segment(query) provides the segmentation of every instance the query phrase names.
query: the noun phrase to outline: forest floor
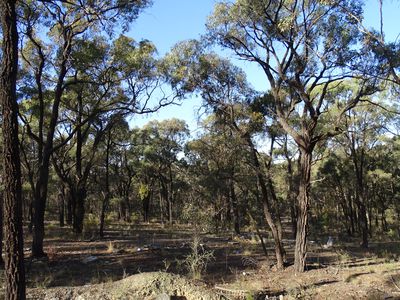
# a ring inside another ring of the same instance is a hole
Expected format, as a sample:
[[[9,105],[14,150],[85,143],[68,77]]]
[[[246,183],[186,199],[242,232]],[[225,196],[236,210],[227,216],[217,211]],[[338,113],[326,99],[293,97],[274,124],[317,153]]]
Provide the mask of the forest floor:
[[[162,297],[163,293],[179,296],[171,299],[267,299],[266,296],[287,299],[400,299],[400,242],[372,241],[368,250],[361,250],[356,241],[340,242],[335,241],[332,247],[323,247],[325,242],[309,241],[308,271],[297,275],[291,266],[281,271],[274,269],[272,242],[267,240],[269,259],[267,259],[257,238],[253,234],[245,233],[239,237],[226,234],[200,234],[202,250],[199,255],[212,251],[213,255],[200,279],[191,279],[187,267],[188,259],[195,234],[188,228],[164,228],[157,224],[141,224],[109,227],[103,239],[91,237],[77,239],[70,232],[70,228],[59,228],[51,223],[48,227],[45,248],[48,258],[40,260],[30,260],[29,237],[25,241],[28,294],[28,299],[158,299],[168,299]],[[292,261],[294,241],[287,238],[285,243],[289,265]],[[225,294],[225,298],[216,295]]]

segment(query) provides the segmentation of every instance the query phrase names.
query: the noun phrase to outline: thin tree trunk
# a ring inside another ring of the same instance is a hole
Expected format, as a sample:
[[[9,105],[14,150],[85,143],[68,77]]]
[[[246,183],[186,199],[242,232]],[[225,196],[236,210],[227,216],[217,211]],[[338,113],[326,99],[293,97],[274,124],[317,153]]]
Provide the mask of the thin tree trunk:
[[[234,181],[231,178],[230,183],[230,190],[231,208],[233,217],[234,225],[234,229],[235,233],[239,235],[240,233],[240,223],[239,210],[238,203],[235,191]]]
[[[99,233],[100,237],[104,238],[104,227],[105,215],[109,205],[110,193],[109,172],[109,160],[111,144],[111,127],[108,132],[107,138],[106,149],[105,171],[105,191],[103,201],[102,210],[100,220],[100,224]]]
[[[304,272],[306,266],[307,244],[308,215],[309,199],[311,169],[312,155],[312,149],[304,149],[300,148],[300,174],[299,191],[297,200],[298,204],[297,227],[296,231],[297,233],[296,238],[294,267],[296,272]]]
[[[103,196],[103,200],[101,213],[100,218],[99,233],[99,235],[102,239],[104,236],[105,218],[105,217],[108,206],[110,195],[109,193],[105,192],[105,193]]]
[[[60,191],[58,195],[58,199],[59,217],[59,225],[60,227],[64,227],[64,201],[65,195],[64,191]]]
[[[279,232],[271,212],[271,206],[269,202],[268,190],[261,168],[257,155],[256,150],[249,136],[247,139],[247,143],[250,148],[251,156],[257,175],[258,182],[261,189],[262,202],[265,219],[271,230],[273,236],[275,249],[275,254],[277,261],[277,269],[283,269],[284,265],[284,250],[282,242]]]
[[[0,78],[0,102],[2,106],[3,127],[3,173],[4,195],[4,219],[5,241],[5,298],[9,300],[22,300],[26,298],[25,293],[25,277],[23,244],[22,211],[22,201],[21,194],[22,190],[21,181],[21,171],[19,150],[18,129],[18,106],[16,96],[16,85],[18,65],[18,44],[17,17],[15,9],[15,1],[9,0],[1,0],[0,5],[1,18],[3,37],[3,53]]]
[[[162,188],[163,190],[161,181],[160,179],[159,184],[159,198],[160,214],[160,218],[161,224],[165,225],[164,224],[164,217],[163,200],[163,195]]]
[[[145,223],[149,222],[150,203],[150,193],[142,200],[143,208],[143,217]],[[162,199],[160,196],[160,209],[161,213],[160,215],[161,219],[161,223],[163,223],[163,216],[161,204]]]
[[[358,209],[359,215],[358,219],[359,221],[359,225],[361,229],[362,238],[362,242],[361,247],[364,248],[368,248],[368,233],[369,235],[368,226],[369,228],[368,223],[366,208],[364,202],[364,201],[361,196],[360,199],[358,201]]]
[[[73,201],[72,188],[69,186],[68,186],[65,193],[66,199],[67,199],[66,204],[67,211],[66,212],[66,222],[68,225],[72,225],[73,223],[73,206],[74,208]]]
[[[353,206],[352,199],[351,195],[348,195],[347,199],[349,210],[349,214],[351,230],[351,235],[353,236],[355,232],[354,217]]]
[[[167,207],[167,211],[168,223],[170,220],[170,215],[169,217],[170,208],[169,204],[168,189],[164,180],[162,179],[160,179],[161,185],[161,195],[162,203],[166,203]]]
[[[173,221],[173,204],[174,200],[173,189],[173,181],[171,165],[169,167],[169,184],[168,203],[168,210],[169,224],[172,225]]]

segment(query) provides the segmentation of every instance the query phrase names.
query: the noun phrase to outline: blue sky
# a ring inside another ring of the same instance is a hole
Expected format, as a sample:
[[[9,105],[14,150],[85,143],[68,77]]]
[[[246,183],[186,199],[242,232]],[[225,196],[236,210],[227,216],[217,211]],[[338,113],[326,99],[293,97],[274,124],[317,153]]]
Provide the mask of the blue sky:
[[[146,9],[132,25],[128,35],[137,40],[147,39],[153,42],[156,46],[161,57],[175,44],[180,41],[193,38],[197,38],[205,32],[205,25],[208,15],[210,15],[217,0],[154,0],[152,6]],[[155,119],[179,118],[185,120],[194,132],[197,126],[196,113],[201,103],[200,99],[192,98],[184,100],[181,106],[177,106],[165,107],[157,113],[146,116],[136,116],[132,121],[132,126],[141,126],[150,120]],[[384,0],[384,29],[387,39],[392,41],[396,39],[400,32],[400,1],[392,0]],[[247,72],[248,80],[257,90],[265,90],[266,80],[258,67],[254,64],[247,62],[241,62],[240,66]],[[365,24],[369,27],[379,28],[379,11],[378,0],[367,0],[365,7]]]

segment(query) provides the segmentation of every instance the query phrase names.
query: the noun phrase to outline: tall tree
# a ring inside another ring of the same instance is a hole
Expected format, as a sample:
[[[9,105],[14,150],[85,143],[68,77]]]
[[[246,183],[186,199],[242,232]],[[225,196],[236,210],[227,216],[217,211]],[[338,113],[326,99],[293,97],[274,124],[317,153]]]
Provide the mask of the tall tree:
[[[35,100],[38,104],[38,115],[37,130],[33,129],[28,122],[29,118],[21,115],[21,119],[27,127],[28,136],[37,144],[37,164],[34,172],[36,176],[33,187],[34,199],[34,205],[32,254],[35,258],[46,255],[43,250],[44,230],[44,219],[48,189],[50,163],[53,152],[61,147],[71,139],[79,126],[67,138],[55,145],[55,139],[59,134],[58,127],[61,107],[69,100],[64,98],[67,87],[77,83],[71,64],[73,50],[77,45],[80,38],[87,38],[98,32],[113,33],[117,21],[122,21],[122,27],[126,28],[130,22],[136,18],[141,10],[149,4],[148,0],[126,1],[113,1],[99,2],[87,1],[69,2],[53,0],[49,1],[27,2],[23,5],[23,16],[21,24],[22,31],[26,37],[27,42],[25,48],[21,53],[26,67],[28,76],[32,81],[32,88],[29,92],[28,97]],[[41,40],[39,32],[43,30],[40,26],[49,27],[47,44]],[[27,50],[34,56],[30,57],[26,55]]]
[[[307,1],[281,0],[277,1],[265,0],[238,0],[234,2],[225,2],[217,4],[208,24],[210,38],[223,47],[230,49],[241,58],[258,64],[262,69],[269,84],[277,120],[285,131],[293,138],[299,149],[299,186],[297,198],[297,222],[295,254],[295,271],[301,272],[305,271],[307,247],[307,230],[310,199],[311,167],[313,152],[317,144],[338,132],[324,129],[320,123],[321,116],[333,107],[336,100],[329,96],[329,91],[348,77],[362,77],[362,73],[354,71],[354,66],[360,62],[355,46],[359,37],[357,28],[344,11],[343,6],[360,16],[362,11],[358,1],[321,1],[315,0]],[[354,107],[363,95],[374,92],[369,82],[360,80],[358,89],[341,108],[336,117],[338,122],[345,112]]]
[[[202,42],[192,40],[177,44],[166,58],[165,63],[166,70],[170,77],[172,86],[184,94],[190,92],[199,92],[205,101],[205,106],[215,112],[220,122],[225,124],[226,128],[243,140],[250,153],[250,159],[255,170],[261,191],[265,219],[272,232],[274,240],[278,268],[283,268],[284,260],[284,253],[279,213],[276,208],[278,207],[272,182],[269,175],[266,179],[263,168],[260,162],[257,150],[252,139],[253,134],[263,126],[264,116],[255,111],[251,111],[248,105],[258,95],[250,87],[242,70],[226,60],[213,53],[205,53]],[[231,188],[232,204],[236,204],[234,189]],[[231,178],[235,168],[235,162],[231,162]],[[232,182],[227,184],[232,187]]]
[[[0,102],[2,106],[3,127],[3,163],[4,203],[5,257],[5,282],[6,290],[5,299],[25,300],[25,273],[24,264],[22,220],[21,175],[18,132],[18,107],[16,95],[16,85],[18,66],[18,40],[16,8],[15,7],[16,1],[10,0],[4,0],[0,2],[0,9],[3,37],[2,50],[2,61],[0,77]]]

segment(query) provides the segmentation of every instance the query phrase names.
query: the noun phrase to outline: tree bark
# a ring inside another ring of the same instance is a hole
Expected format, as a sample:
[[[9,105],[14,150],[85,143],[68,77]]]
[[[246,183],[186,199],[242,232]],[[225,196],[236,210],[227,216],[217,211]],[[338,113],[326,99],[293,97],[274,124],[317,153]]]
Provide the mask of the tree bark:
[[[64,89],[64,80],[68,70],[67,65],[71,51],[72,43],[71,45],[72,32],[64,28],[62,34],[64,39],[63,46],[63,56],[60,64],[60,68],[54,92],[54,99],[51,111],[51,118],[48,126],[48,130],[45,142],[41,141],[44,145],[42,154],[39,158],[40,162],[34,197],[34,208],[32,250],[32,257],[42,257],[47,255],[43,252],[44,229],[44,219],[46,204],[48,188],[50,162],[51,156],[54,150],[53,146],[55,133],[59,115],[59,109]]]
[[[238,203],[237,197],[235,192],[235,188],[233,179],[230,179],[230,191],[231,207],[234,225],[234,229],[235,233],[239,235],[240,233],[240,219]]]
[[[68,225],[72,225],[73,223],[73,210],[74,212],[73,206],[74,208],[73,199],[72,190],[71,186],[67,185],[66,192],[65,191],[66,201],[66,222]]]
[[[109,131],[108,131],[106,147],[105,169],[105,190],[103,200],[102,209],[100,219],[100,223],[99,234],[102,239],[104,235],[105,215],[109,205],[110,195],[109,171],[109,160],[111,145],[111,127]]]
[[[79,185],[78,185],[77,189],[74,193],[74,199],[75,205],[73,221],[73,231],[78,234],[81,234],[83,231],[83,224],[85,212],[85,207],[84,203],[86,198],[86,188]]]
[[[44,232],[44,220],[45,208],[46,204],[47,192],[48,174],[49,170],[43,170],[43,168],[39,179],[37,183],[37,187],[34,199],[33,212],[33,227],[32,252],[32,256],[38,258],[46,256],[43,250]]]
[[[146,195],[142,201],[143,209],[143,219],[145,223],[147,223],[149,222],[150,208],[150,192]],[[160,195],[160,211],[161,211],[160,215],[161,219],[161,223],[163,223],[163,218],[162,207],[162,203],[161,205],[162,199]]]
[[[272,214],[271,210],[271,206],[269,200],[268,191],[266,181],[262,172],[260,164],[258,159],[256,150],[249,136],[247,139],[247,143],[250,148],[251,156],[257,175],[258,182],[261,189],[262,202],[265,219],[271,230],[274,240],[275,254],[277,261],[277,269],[283,269],[284,265],[284,253],[285,253],[279,231]]]
[[[25,293],[25,277],[23,243],[22,212],[22,200],[21,171],[18,134],[18,107],[16,95],[16,85],[18,66],[18,44],[17,17],[15,9],[15,1],[9,0],[1,0],[0,5],[1,18],[3,37],[3,53],[0,78],[0,102],[2,106],[3,126],[3,173],[4,195],[4,219],[5,241],[5,298],[13,300],[22,300],[26,298]]]
[[[60,227],[64,227],[64,201],[65,195],[64,191],[60,191],[58,195],[58,199],[59,217],[59,225]]]
[[[3,251],[3,208],[4,196],[2,192],[0,195],[0,263],[2,266],[4,262],[2,257]]]
[[[309,199],[311,171],[312,153],[312,148],[307,148],[305,149],[300,147],[300,164],[299,162],[300,172],[299,191],[297,200],[298,206],[296,237],[294,267],[296,272],[304,272],[306,266],[307,244],[308,215]]]
[[[173,204],[174,200],[173,187],[173,182],[172,169],[170,164],[169,167],[169,184],[168,203],[168,210],[169,224],[172,225],[173,221]]]

